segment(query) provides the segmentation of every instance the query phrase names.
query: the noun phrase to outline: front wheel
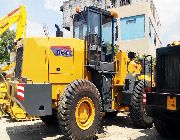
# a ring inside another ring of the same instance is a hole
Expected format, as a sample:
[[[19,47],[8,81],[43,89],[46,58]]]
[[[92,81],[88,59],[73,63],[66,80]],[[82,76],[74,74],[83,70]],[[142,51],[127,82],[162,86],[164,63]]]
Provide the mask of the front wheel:
[[[153,119],[147,115],[145,107],[145,104],[143,102],[143,94],[145,93],[145,89],[146,85],[145,85],[144,81],[140,81],[135,85],[134,90],[132,94],[132,103],[130,109],[130,117],[134,125],[139,128],[151,128],[153,124]]]
[[[61,130],[65,137],[65,139],[70,139],[77,140],[75,139],[82,140],[89,139],[93,138],[99,128],[101,121],[101,114],[100,116],[101,108],[101,98],[99,93],[95,85],[88,81],[84,80],[77,80],[73,82],[66,88],[66,89],[63,95],[60,100],[59,104],[58,113],[59,125]]]

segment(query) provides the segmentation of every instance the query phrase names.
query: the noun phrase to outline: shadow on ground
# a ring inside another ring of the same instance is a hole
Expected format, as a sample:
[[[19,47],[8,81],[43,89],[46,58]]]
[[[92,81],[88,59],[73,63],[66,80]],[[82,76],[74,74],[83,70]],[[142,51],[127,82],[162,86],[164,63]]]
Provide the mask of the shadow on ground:
[[[102,125],[105,127],[111,126],[114,125],[121,127],[134,128],[134,127],[131,121],[129,116],[125,115],[121,116],[123,115],[119,115],[114,118],[108,119],[103,119]]]
[[[107,132],[107,127],[116,126],[124,128],[127,128],[138,129],[134,127],[131,121],[129,116],[127,115],[121,114],[117,114],[119,115],[114,118],[108,119],[103,119],[102,124],[102,126],[97,135],[99,139],[100,138],[107,138],[107,140],[109,140],[111,135]]]
[[[117,126],[125,128],[135,129],[139,132],[142,133],[143,136],[140,136],[134,140],[180,140],[180,137],[173,137],[165,138],[161,136],[160,135],[154,127],[150,129],[138,129],[135,127],[134,127],[132,122],[131,121],[130,117],[128,115],[122,116],[120,115],[118,116],[113,119],[104,119],[102,125],[104,127],[100,127],[102,128],[99,132],[99,134],[103,134],[105,135],[101,137],[106,137],[107,135],[107,140],[111,139],[110,138],[108,139],[109,135],[108,137],[108,132],[106,132],[106,127],[114,125]]]
[[[24,126],[23,122],[21,126],[16,126],[8,127],[7,126],[6,131],[9,136],[11,140],[25,140],[23,139],[30,140],[34,140],[49,139],[64,140],[64,138],[60,131],[58,127],[54,126],[46,126],[43,122],[40,122],[30,125],[29,124],[25,125]],[[118,116],[113,119],[103,119],[102,126],[100,130],[99,129],[99,134],[93,139],[96,140],[99,138],[101,138],[108,137],[107,133],[105,130],[106,127],[114,125],[121,127],[126,127],[133,128],[133,126],[128,116]],[[12,123],[12,120],[6,120],[7,122]]]
[[[54,126],[47,126],[42,122],[39,121],[39,122],[31,124],[26,123],[21,123],[20,126],[12,126],[6,127],[6,131],[10,138],[10,140],[40,140],[44,139],[51,140],[51,139],[56,140],[64,140],[64,138],[60,131],[58,127]],[[113,125],[126,128],[135,129],[136,129],[133,125],[129,117],[130,116],[126,116],[122,115],[124,116],[118,116],[113,119],[103,119],[102,127],[101,128],[95,139],[97,140],[99,138],[105,138],[108,140],[110,139],[110,135],[105,131],[107,130],[106,128]],[[151,128],[153,129],[137,129],[138,131],[139,132],[143,134],[143,136],[140,136],[134,140],[179,140],[179,138],[164,138],[159,135],[155,129],[156,128]],[[121,139],[119,136],[118,139]]]
[[[49,126],[47,127],[43,122],[40,122],[36,123],[32,125],[26,125],[18,126],[8,127],[7,126],[6,131],[10,138],[10,140],[35,140],[50,139],[52,138],[56,140],[64,140],[64,138],[60,131],[58,127],[54,126]]]
[[[145,136],[141,136],[136,139],[137,140],[179,140],[180,138],[178,137],[171,137],[165,138],[161,136],[160,135],[156,130],[155,128],[151,128],[153,129],[149,129],[141,130],[140,132],[145,134]]]

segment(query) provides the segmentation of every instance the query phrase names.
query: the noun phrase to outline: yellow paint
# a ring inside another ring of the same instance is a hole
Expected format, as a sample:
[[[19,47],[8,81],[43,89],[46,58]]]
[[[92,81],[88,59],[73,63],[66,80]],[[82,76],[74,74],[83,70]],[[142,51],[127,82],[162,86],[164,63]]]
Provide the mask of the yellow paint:
[[[138,80],[142,80],[149,81],[150,82],[151,80],[151,76],[147,75],[140,75],[139,77],[138,75]]]
[[[54,38],[27,38],[22,41],[24,45],[23,65],[22,72],[22,77],[25,77],[32,80],[39,83],[45,82],[56,83],[63,83],[69,83],[76,79],[82,79],[84,76],[84,48],[83,41],[78,40],[74,39]],[[73,56],[72,57],[68,57],[56,56],[54,55],[50,48],[52,46],[69,46],[73,52]],[[37,60],[42,63],[37,63],[36,64]],[[60,71],[57,71],[57,68],[60,68]]]
[[[3,112],[0,107],[0,118],[4,117],[3,116]]]
[[[124,84],[127,72],[127,68],[128,60],[127,54],[124,52],[121,51],[117,53],[115,57],[115,70],[116,74],[114,80],[114,85],[117,86],[123,86]]]
[[[0,83],[0,106],[1,106],[5,103],[6,103],[5,96],[6,98],[7,89],[5,83]],[[3,116],[4,112],[2,108],[2,106],[0,109],[0,118]]]
[[[52,100],[58,100],[58,94],[60,94],[60,85],[58,84],[53,84],[52,91]]]
[[[12,11],[12,12],[0,19],[0,35],[6,31],[10,27],[15,23],[17,23],[16,38],[16,40],[20,40],[18,39],[25,37],[26,35],[26,31],[25,33],[26,27],[26,10],[24,5],[23,5],[18,8]]]
[[[5,66],[0,69],[0,71],[1,71],[5,72],[9,70],[15,66],[15,62],[14,62],[10,63],[10,64]]]
[[[84,73],[84,78],[89,81],[92,81],[91,74],[87,69],[85,66]]]
[[[169,95],[167,98],[167,109],[170,110],[176,111],[177,108],[176,97],[172,97],[172,99]]]
[[[111,15],[115,18],[118,18],[118,13],[114,11],[111,11]]]
[[[6,93],[7,91],[7,89],[5,83],[0,83],[0,93]],[[1,96],[1,95],[0,94],[0,96]]]
[[[122,100],[122,93],[123,87],[125,83],[125,79],[127,75],[128,74],[132,74],[130,75],[136,76],[138,74],[137,80],[145,80],[150,82],[151,81],[151,77],[149,75],[145,75],[145,76],[141,73],[142,69],[140,62],[134,60],[130,60],[125,52],[120,51],[116,53],[115,60],[115,72],[116,72],[113,83],[112,94],[112,108],[113,110],[117,110],[122,111],[122,110],[126,111],[128,110],[125,106],[121,106]]]
[[[11,110],[12,116],[18,120],[19,119],[26,119],[27,115],[26,112],[15,103],[11,108]]]
[[[75,114],[76,122],[79,128],[83,130],[87,130],[92,124],[94,120],[95,114],[95,108],[93,102],[90,98],[86,97],[85,97],[81,99],[80,99],[76,107]]]
[[[18,45],[21,46],[23,45],[24,49],[23,56],[22,75],[20,76],[25,77],[34,83],[52,83],[52,99],[54,100],[58,100],[60,96],[59,95],[60,92],[61,96],[64,91],[65,87],[70,83],[76,79],[84,79],[85,75],[84,65],[84,42],[81,40],[69,38],[70,39],[60,38],[49,38],[43,37],[45,38],[27,38],[22,40],[18,42]],[[55,56],[52,50],[51,49],[52,46],[67,46],[71,48],[73,56],[71,57]],[[61,69],[59,70],[61,71],[57,71],[57,68]],[[37,59],[39,63],[37,63]]]
[[[173,46],[179,46],[180,45],[180,41],[175,41],[170,45]]]
[[[134,60],[130,61],[129,60],[128,69],[128,73],[135,74],[140,74],[142,70],[142,68],[141,64],[138,63],[140,62],[137,62]]]

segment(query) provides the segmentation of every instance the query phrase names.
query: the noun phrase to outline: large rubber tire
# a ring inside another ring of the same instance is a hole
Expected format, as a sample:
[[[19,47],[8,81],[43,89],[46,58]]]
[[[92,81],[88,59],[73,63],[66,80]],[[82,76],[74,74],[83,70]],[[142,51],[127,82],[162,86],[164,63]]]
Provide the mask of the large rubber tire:
[[[134,90],[132,94],[132,103],[130,107],[130,117],[135,127],[139,128],[143,128],[143,129],[147,128],[151,128],[153,124],[153,119],[151,117],[147,116],[145,108],[145,105],[143,103],[143,94],[145,91],[145,86],[147,85],[144,85],[144,81],[138,81],[135,86],[134,89]]]
[[[94,84],[88,81],[84,80],[77,80],[68,85],[68,86],[65,90],[63,96],[62,94],[61,98],[59,102],[58,114],[59,124],[61,130],[65,137],[65,139],[82,140],[91,139],[94,137],[100,126],[102,118],[100,113],[101,111],[101,98],[100,94],[98,90]],[[81,129],[78,125],[78,124],[76,120],[77,116],[75,115],[76,113],[76,109],[80,100],[84,99],[82,98],[87,98],[91,100],[93,102],[95,110],[95,114],[93,122],[90,127],[85,130]]]
[[[154,118],[154,123],[155,127],[161,136],[166,137],[173,137],[180,136],[179,132],[180,128],[180,123],[179,123],[176,121],[169,121],[162,118]]]
[[[58,122],[57,113],[56,111],[53,111],[52,115],[48,116],[42,116],[40,117],[43,122],[48,126],[58,126]]]

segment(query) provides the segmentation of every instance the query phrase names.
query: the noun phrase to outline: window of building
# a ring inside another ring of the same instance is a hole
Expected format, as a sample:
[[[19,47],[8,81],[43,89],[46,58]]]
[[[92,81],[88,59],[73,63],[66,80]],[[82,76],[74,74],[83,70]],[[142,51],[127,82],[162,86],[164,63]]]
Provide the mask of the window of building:
[[[123,18],[120,19],[121,31],[120,29],[121,35],[121,40],[127,40],[140,39],[145,37],[145,15],[139,15],[135,16]]]

